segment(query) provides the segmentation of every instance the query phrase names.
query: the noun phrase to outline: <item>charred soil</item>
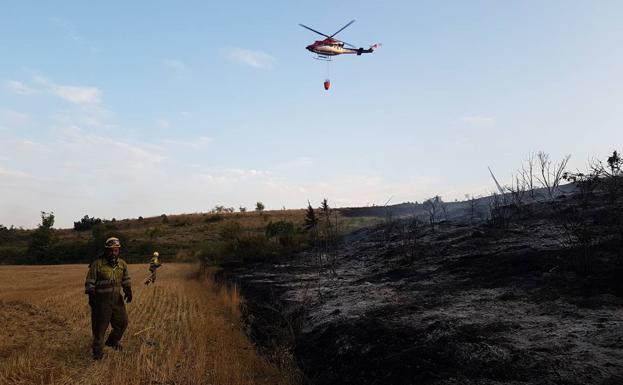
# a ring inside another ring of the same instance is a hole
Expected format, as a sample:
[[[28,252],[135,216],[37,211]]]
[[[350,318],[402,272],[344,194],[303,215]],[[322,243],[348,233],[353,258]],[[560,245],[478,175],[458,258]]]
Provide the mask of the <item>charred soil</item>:
[[[556,203],[534,203],[515,212],[502,228],[484,222],[472,224],[459,220],[441,222],[432,228],[407,218],[360,230],[346,237],[333,258],[319,252],[302,253],[286,261],[254,264],[230,271],[230,277],[238,282],[246,301],[244,318],[248,332],[258,344],[282,359],[289,355],[300,366],[310,384],[623,384],[623,290],[619,282],[623,280],[621,204],[609,204],[602,196],[581,220],[589,220],[593,239],[580,245],[560,214],[576,206],[573,198],[560,197]]]

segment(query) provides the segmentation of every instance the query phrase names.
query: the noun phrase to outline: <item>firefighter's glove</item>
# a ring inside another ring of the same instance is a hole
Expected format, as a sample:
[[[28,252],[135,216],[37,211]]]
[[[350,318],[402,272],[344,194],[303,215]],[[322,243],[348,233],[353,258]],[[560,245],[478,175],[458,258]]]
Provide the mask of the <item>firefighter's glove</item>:
[[[88,302],[90,307],[93,308],[95,305],[95,294],[90,292],[88,296],[89,298]]]
[[[124,291],[124,299],[127,303],[131,303],[132,301],[133,295],[132,297],[132,292],[131,290],[128,290]]]

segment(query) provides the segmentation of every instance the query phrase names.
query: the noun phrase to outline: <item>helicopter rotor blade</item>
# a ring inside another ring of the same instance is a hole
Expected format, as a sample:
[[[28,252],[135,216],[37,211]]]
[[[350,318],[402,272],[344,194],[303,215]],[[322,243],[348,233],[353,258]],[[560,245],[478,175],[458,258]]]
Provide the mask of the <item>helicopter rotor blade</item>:
[[[338,34],[340,32],[349,26],[356,21],[354,19],[351,21],[343,27],[333,34],[334,35],[328,36],[331,38]]]
[[[330,38],[331,37],[325,34],[315,30],[309,27],[302,24],[298,24],[302,27],[307,29],[320,35],[324,36],[328,38]]]

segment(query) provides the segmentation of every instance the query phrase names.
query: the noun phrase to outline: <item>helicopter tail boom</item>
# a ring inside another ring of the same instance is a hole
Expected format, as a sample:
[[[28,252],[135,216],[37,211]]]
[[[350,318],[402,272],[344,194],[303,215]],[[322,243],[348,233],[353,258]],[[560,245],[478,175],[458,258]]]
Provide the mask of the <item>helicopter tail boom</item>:
[[[376,43],[372,45],[367,49],[361,48],[357,48],[356,53],[358,56],[364,53],[370,53],[375,52],[373,51],[381,46],[381,44],[380,43]]]

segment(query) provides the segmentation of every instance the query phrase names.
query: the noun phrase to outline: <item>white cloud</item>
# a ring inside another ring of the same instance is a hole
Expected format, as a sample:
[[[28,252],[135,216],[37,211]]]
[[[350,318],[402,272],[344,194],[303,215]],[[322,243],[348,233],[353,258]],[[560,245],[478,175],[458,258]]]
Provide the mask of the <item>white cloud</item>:
[[[55,131],[69,134],[81,131],[88,128],[95,129],[102,129],[109,132],[113,129],[118,127],[110,121],[114,114],[100,104],[79,104],[58,112],[53,115],[52,126]]]
[[[467,136],[460,134],[459,135],[455,135],[448,137],[448,147],[456,150],[463,149],[469,149],[473,147],[473,143],[472,142]]]
[[[202,136],[194,140],[185,140],[165,139],[161,141],[163,145],[170,146],[178,146],[193,149],[200,149],[206,147],[212,143],[213,139],[209,137]]]
[[[13,80],[10,80],[6,82],[6,87],[11,91],[17,94],[22,95],[29,95],[38,93],[39,91],[33,88],[28,86],[22,82]]]
[[[303,156],[294,159],[283,162],[277,165],[277,168],[282,169],[297,169],[305,167],[312,165],[315,161],[314,159],[309,157]]]
[[[60,85],[44,77],[38,76],[32,80],[39,85],[45,90],[65,100],[78,104],[92,104],[100,102],[101,95],[101,91],[96,87],[68,85]]]
[[[31,120],[29,115],[12,110],[3,108],[0,108],[0,130],[5,129],[12,129],[26,124]]]
[[[170,123],[168,120],[164,119],[156,119],[155,123],[156,127],[162,129],[166,129],[170,128]]]
[[[93,87],[67,86],[59,86],[54,89],[55,94],[60,97],[71,102],[76,103],[98,103],[100,100],[101,91],[97,88]]]
[[[206,190],[213,188],[217,185],[221,188],[226,189],[231,195],[238,193],[238,191],[250,191],[257,188],[257,184],[262,184],[273,179],[273,175],[271,172],[252,169],[211,169],[191,176],[198,186],[203,185]],[[239,187],[243,185],[247,187],[241,188]],[[255,186],[250,188],[250,186]]]
[[[185,71],[189,69],[189,67],[184,63],[179,60],[175,59],[165,59],[164,61],[163,59],[163,63],[166,67],[179,71]]]
[[[276,60],[274,57],[267,53],[260,51],[255,51],[246,49],[238,48],[231,48],[227,50],[226,54],[229,59],[230,60],[237,63],[255,68],[269,70],[273,68]]]
[[[36,224],[38,210],[55,211],[58,226],[69,227],[72,222],[86,214],[107,218],[120,218],[158,215],[162,213],[176,213],[206,211],[218,204],[253,207],[256,201],[263,201],[269,209],[305,207],[308,198],[315,205],[326,196],[333,206],[361,206],[384,203],[390,196],[394,196],[393,202],[411,201],[434,195],[437,191],[437,181],[431,178],[412,178],[402,181],[390,181],[379,175],[343,175],[330,179],[298,181],[277,172],[252,168],[222,168],[201,164],[185,164],[174,156],[185,148],[171,149],[162,146],[162,142],[140,143],[110,137],[87,134],[79,130],[69,130],[58,134],[53,142],[41,144],[26,140],[16,141],[0,141],[0,153],[6,159],[0,159],[0,189],[4,198],[0,203],[0,223],[31,226]],[[202,137],[191,141],[168,140],[170,146],[190,147],[210,144],[211,138]],[[1,166],[20,164],[20,171]],[[299,158],[294,163],[306,164],[310,158]],[[20,202],[19,208],[13,202]]]
[[[51,141],[39,142],[31,140],[0,140],[0,223],[29,226],[37,225],[39,211],[55,211],[58,227],[70,227],[73,222],[86,214],[104,218],[122,218],[176,213],[206,211],[218,204],[235,207],[242,206],[253,207],[258,200],[264,202],[269,209],[305,207],[308,198],[315,205],[326,196],[333,206],[361,206],[384,203],[390,196],[394,196],[392,202],[421,199],[442,192],[437,182],[430,178],[412,178],[392,181],[379,175],[343,175],[332,177],[305,178],[298,172],[292,177],[288,175],[291,168],[306,167],[314,163],[314,158],[302,156],[283,163],[273,170],[260,169],[243,165],[236,168],[216,166],[206,157],[191,156],[193,164],[186,163],[180,155],[195,149],[209,148],[214,141],[206,136],[181,140],[177,138],[149,142],[124,139],[125,130],[113,130],[95,135],[93,129],[84,129],[82,111],[97,110],[100,105],[78,105],[55,117],[51,125],[54,129]],[[93,120],[100,125],[107,123],[105,119],[96,115]]]
[[[391,202],[396,203],[409,201],[422,200],[438,193],[435,189],[439,182],[436,178],[424,176],[409,179],[398,182],[390,181],[379,175],[364,175],[350,174],[332,180],[321,182],[312,182],[301,185],[305,194],[313,202],[319,202],[326,196],[336,207],[353,206],[383,205],[391,197]]]
[[[145,209],[145,204],[139,199],[125,206],[121,203],[126,197],[152,195],[150,199],[145,198],[144,202],[154,201],[152,189],[168,179],[162,168],[168,157],[141,144],[101,136],[87,135],[81,132],[68,130],[68,134],[58,134],[53,142],[43,144],[25,140],[0,141],[0,194],[3,198],[0,202],[0,223],[31,226],[37,221],[36,213],[40,210],[57,212],[58,226],[70,226],[73,221],[87,213],[98,212],[100,216],[128,216]],[[9,165],[19,165],[19,172]]]
[[[23,172],[15,170],[8,170],[1,167],[0,168],[0,181],[6,182],[8,178],[15,179],[31,179],[35,178],[33,176]]]
[[[462,121],[471,125],[478,126],[489,126],[495,124],[495,119],[496,118],[488,116],[477,115],[473,116],[466,116],[461,118]]]

